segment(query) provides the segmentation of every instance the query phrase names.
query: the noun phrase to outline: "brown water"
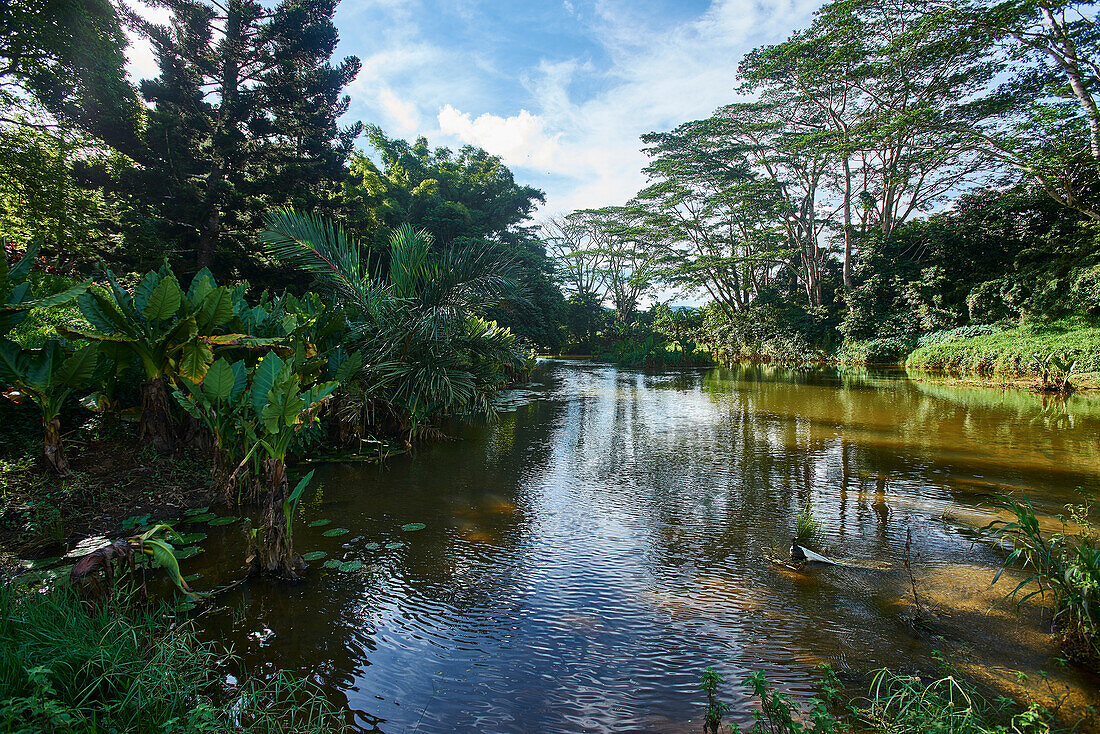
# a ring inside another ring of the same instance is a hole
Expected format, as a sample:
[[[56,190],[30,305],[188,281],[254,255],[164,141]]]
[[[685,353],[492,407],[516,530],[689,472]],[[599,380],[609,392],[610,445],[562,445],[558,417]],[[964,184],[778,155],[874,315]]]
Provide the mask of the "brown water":
[[[322,683],[364,729],[388,732],[463,732],[700,731],[699,672],[711,665],[726,675],[733,720],[744,721],[750,709],[740,679],[757,668],[794,694],[811,693],[821,660],[852,676],[883,666],[929,670],[934,649],[946,652],[966,671],[1009,693],[1071,693],[1061,712],[1069,717],[1096,698],[1097,681],[1058,666],[1035,609],[989,608],[1003,586],[987,587],[1002,556],[972,528],[994,516],[982,503],[995,491],[1025,491],[1047,515],[1078,499],[1077,486],[1094,493],[1100,471],[1100,402],[1081,396],[1050,404],[1031,394],[917,383],[896,375],[750,368],[655,374],[584,362],[541,362],[532,383],[510,395],[498,423],[456,427],[457,438],[375,465],[329,465],[317,469],[323,488],[304,500],[294,534],[297,549],[364,561],[364,569],[349,573],[313,568],[304,584],[289,587],[257,580],[218,599],[227,608],[201,617],[204,633],[231,644],[251,671],[289,669]],[[821,522],[828,552],[866,568],[821,568],[800,574],[768,560],[786,551],[797,514],[809,502]],[[207,552],[185,561],[185,573],[202,572],[208,585],[234,577],[241,554],[240,529],[211,526]],[[904,620],[912,611],[909,581],[901,567],[907,531],[912,531],[914,573],[925,604],[939,612],[929,632],[915,631]],[[1050,670],[1053,689],[1035,683],[1038,670]],[[1010,671],[1019,669],[1034,676],[1021,686]],[[321,535],[335,526],[351,530],[340,538]],[[422,531],[402,531],[405,523],[426,523]]]

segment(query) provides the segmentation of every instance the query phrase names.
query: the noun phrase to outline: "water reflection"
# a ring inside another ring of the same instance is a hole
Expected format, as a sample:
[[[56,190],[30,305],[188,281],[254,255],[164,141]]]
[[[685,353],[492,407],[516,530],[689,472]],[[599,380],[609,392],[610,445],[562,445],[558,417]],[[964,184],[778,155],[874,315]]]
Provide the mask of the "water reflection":
[[[296,544],[368,563],[362,573],[317,572],[301,587],[252,583],[224,599],[230,611],[205,617],[206,633],[230,641],[249,668],[287,668],[315,678],[345,702],[362,728],[383,731],[681,731],[699,726],[698,673],[712,664],[733,680],[761,667],[790,691],[807,691],[821,660],[844,669],[926,664],[933,644],[899,620],[909,592],[899,566],[908,530],[913,534],[919,569],[931,595],[938,587],[962,627],[973,630],[990,665],[1047,667],[1052,652],[1035,629],[1026,632],[965,588],[984,588],[999,557],[967,527],[989,514],[978,506],[993,491],[1025,489],[1050,513],[1074,499],[1075,486],[1095,487],[1100,412],[1095,401],[1077,398],[1053,407],[1028,394],[955,388],[862,371],[787,371],[766,367],[656,374],[582,362],[548,362],[494,425],[456,427],[461,437],[379,466],[328,466],[322,473],[323,488],[303,504]],[[834,552],[868,566],[796,574],[767,561],[789,541],[797,513],[811,504]],[[233,574],[218,561],[237,558],[240,542],[234,531],[211,527],[212,549],[186,562],[213,582]],[[306,522],[323,517],[351,532],[331,539]],[[746,701],[732,696],[739,718],[745,719]],[[425,522],[420,532],[403,532],[402,524]]]

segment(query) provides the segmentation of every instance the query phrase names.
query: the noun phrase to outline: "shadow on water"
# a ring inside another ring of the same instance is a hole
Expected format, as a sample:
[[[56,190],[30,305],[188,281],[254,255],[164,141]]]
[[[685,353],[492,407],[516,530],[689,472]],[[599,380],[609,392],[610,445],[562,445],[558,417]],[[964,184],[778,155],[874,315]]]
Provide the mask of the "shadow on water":
[[[1053,685],[1070,687],[1069,707],[1097,703],[1096,683],[1058,667],[1036,607],[992,609],[1000,588],[987,586],[1002,556],[973,530],[993,516],[982,504],[994,491],[1026,491],[1047,514],[1078,500],[1077,486],[1094,492],[1099,462],[1100,403],[1083,397],[1046,408],[1031,394],[911,382],[896,374],[832,370],[791,371],[768,367],[653,373],[585,362],[542,362],[533,382],[508,397],[498,423],[455,427],[459,437],[376,466],[332,465],[318,471],[323,487],[302,504],[295,537],[299,551],[324,550],[330,559],[361,559],[364,569],[347,573],[315,566],[306,583],[292,587],[254,581],[222,598],[226,611],[203,616],[204,633],[230,643],[250,670],[289,669],[320,682],[347,706],[363,729],[383,731],[687,731],[700,729],[699,672],[712,664],[732,682],[761,667],[788,692],[810,692],[817,662],[828,661],[844,672],[885,666],[928,670],[935,648],[957,653],[992,686],[1012,692],[1012,670],[1051,671]],[[864,566],[798,574],[768,561],[789,543],[796,515],[809,503],[821,524],[829,551]],[[241,553],[240,529],[211,528],[207,552],[185,562],[212,584],[232,576]],[[919,588],[936,616],[930,633],[916,633],[903,622],[912,600],[901,565],[907,530],[912,531]],[[730,697],[739,721],[747,720],[748,702],[735,688]],[[425,523],[423,531],[402,530],[407,523]]]

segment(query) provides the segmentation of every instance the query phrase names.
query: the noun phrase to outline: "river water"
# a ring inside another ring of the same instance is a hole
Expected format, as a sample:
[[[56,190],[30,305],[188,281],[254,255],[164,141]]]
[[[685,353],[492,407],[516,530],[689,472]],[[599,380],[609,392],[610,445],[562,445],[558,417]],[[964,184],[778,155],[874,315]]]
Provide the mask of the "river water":
[[[997,492],[1027,492],[1048,523],[1067,504],[1096,491],[1100,469],[1100,403],[1084,396],[1054,403],[1024,392],[955,387],[896,375],[834,370],[794,371],[767,367],[654,373],[586,362],[553,360],[540,363],[530,384],[505,396],[498,422],[452,427],[455,437],[381,464],[322,465],[296,520],[295,549],[327,552],[329,559],[363,561],[363,568],[345,573],[314,562],[304,584],[289,586],[256,580],[218,599],[226,608],[200,618],[204,634],[230,645],[252,673],[286,669],[321,683],[364,731],[472,732],[701,731],[700,672],[710,665],[725,675],[731,722],[746,722],[752,705],[739,681],[757,668],[795,696],[814,692],[818,663],[827,662],[856,687],[877,667],[929,671],[940,653],[998,693],[1068,696],[1063,715],[1097,704],[1097,681],[1058,664],[1036,607],[991,606],[1011,585],[988,586],[1004,555],[975,530],[996,516],[984,503]],[[851,566],[796,571],[774,561],[786,556],[796,517],[809,504],[822,529],[822,547]],[[207,551],[183,563],[212,583],[232,577],[241,558],[240,529],[211,526]],[[913,627],[913,584],[904,569],[907,538],[917,596],[932,621]]]

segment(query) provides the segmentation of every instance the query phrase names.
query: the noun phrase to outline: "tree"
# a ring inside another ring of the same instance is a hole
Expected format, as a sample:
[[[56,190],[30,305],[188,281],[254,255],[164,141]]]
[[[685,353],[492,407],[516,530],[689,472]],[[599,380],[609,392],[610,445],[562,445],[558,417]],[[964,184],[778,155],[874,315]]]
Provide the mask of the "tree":
[[[759,48],[747,54],[738,68],[744,91],[758,94],[778,111],[787,110],[789,122],[805,127],[814,145],[824,148],[840,165],[840,174],[827,182],[841,199],[844,285],[850,289],[856,228],[863,238],[873,233],[884,240],[912,216],[929,211],[985,165],[958,127],[972,125],[990,113],[989,107],[971,103],[1001,67],[982,37],[967,31],[973,27],[962,11],[933,0],[835,0],[819,10],[811,27],[795,33],[785,43]]]
[[[342,198],[343,224],[367,246],[377,267],[385,268],[391,230],[406,224],[431,234],[435,249],[444,250],[457,248],[496,249],[502,257],[516,261],[525,298],[482,313],[542,347],[553,349],[560,345],[559,330],[563,301],[552,280],[552,264],[542,243],[526,223],[537,205],[545,200],[540,190],[516,183],[512,173],[499,158],[473,146],[463,146],[457,153],[447,148],[432,149],[423,137],[413,142],[388,138],[378,126],[367,127],[367,136],[377,154],[379,165],[363,154],[353,154]]]
[[[999,44],[1017,64],[1015,75],[984,102],[999,115],[987,124],[964,127],[975,146],[1038,183],[1053,200],[1100,221],[1100,108],[1096,97],[1100,90],[1100,23],[1086,11],[1094,6],[1093,0],[977,0],[966,7],[972,27],[984,30],[991,51]]]
[[[368,399],[395,413],[411,444],[432,419],[442,415],[494,414],[491,398],[507,379],[505,367],[517,370],[525,363],[526,351],[509,331],[476,316],[481,309],[518,297],[516,265],[491,248],[464,247],[435,251],[430,234],[405,225],[391,232],[387,270],[371,274],[361,255],[361,246],[338,226],[318,216],[283,209],[268,215],[268,228],[261,237],[272,255],[313,275],[318,286],[346,310],[353,330],[347,341],[363,352],[363,365],[357,377]]]
[[[310,208],[327,205],[344,173],[343,165],[362,126],[340,129],[336,123],[350,102],[341,92],[359,71],[359,60],[350,56],[334,67],[329,61],[338,40],[332,18],[337,0],[282,0],[269,10],[258,0],[157,0],[172,12],[171,26],[153,24],[131,11],[128,21],[154,44],[161,75],[140,85],[143,96],[152,106],[141,149],[135,156],[140,168],[120,184],[141,191],[159,210],[167,237],[192,256],[196,268],[212,267],[225,274],[234,264],[239,268],[255,267],[248,245],[259,227],[263,211],[283,203]]]
[[[575,213],[565,217],[552,218],[541,225],[541,235],[544,245],[554,261],[559,280],[569,294],[581,296],[595,295],[602,292],[606,273],[605,264],[606,253],[593,241],[593,233],[585,225],[584,219]]]
[[[10,0],[0,6],[0,84],[0,122],[43,129],[71,125],[117,148],[132,151],[143,115],[141,104],[125,73],[125,39],[115,7],[110,0]]]

